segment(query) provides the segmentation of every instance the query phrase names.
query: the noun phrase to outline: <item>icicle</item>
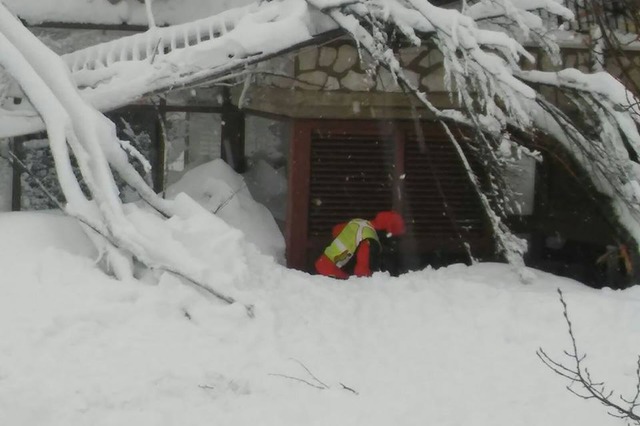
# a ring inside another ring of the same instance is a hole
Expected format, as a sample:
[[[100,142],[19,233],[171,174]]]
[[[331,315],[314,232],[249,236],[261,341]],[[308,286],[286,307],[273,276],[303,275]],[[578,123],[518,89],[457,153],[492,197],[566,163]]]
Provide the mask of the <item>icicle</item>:
[[[153,0],[144,0],[148,23],[150,29],[156,27],[156,25],[152,10],[152,4]]]

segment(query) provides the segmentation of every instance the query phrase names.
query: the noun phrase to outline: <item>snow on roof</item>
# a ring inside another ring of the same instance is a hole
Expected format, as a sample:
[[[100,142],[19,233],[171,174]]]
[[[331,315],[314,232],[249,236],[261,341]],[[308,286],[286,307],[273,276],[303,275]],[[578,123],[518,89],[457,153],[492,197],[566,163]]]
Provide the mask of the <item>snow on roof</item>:
[[[3,3],[18,17],[30,24],[39,24],[45,22],[63,22],[67,23],[148,25],[144,2],[137,0],[64,0],[4,0]],[[154,0],[152,4],[156,24],[161,25],[183,23],[222,12],[228,9],[244,6],[256,2],[256,0]]]

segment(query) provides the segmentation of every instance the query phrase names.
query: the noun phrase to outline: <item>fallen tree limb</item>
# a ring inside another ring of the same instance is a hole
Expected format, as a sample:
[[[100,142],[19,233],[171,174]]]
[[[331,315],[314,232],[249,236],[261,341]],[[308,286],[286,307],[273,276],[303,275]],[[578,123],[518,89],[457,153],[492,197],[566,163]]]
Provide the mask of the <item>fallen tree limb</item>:
[[[18,167],[30,176],[47,197],[63,212],[67,215],[73,218],[109,243],[115,249],[120,248],[117,241],[114,236],[105,231],[100,225],[89,218],[69,210],[66,206],[51,193],[42,182],[14,153],[9,151],[9,157],[0,156],[8,161],[14,166]],[[225,294],[202,283],[182,272],[167,266],[158,266],[150,268],[171,274],[185,281],[192,286],[204,291],[207,293],[228,304],[238,303],[236,299]],[[254,305],[245,304],[244,306],[248,316],[252,318],[255,316]]]

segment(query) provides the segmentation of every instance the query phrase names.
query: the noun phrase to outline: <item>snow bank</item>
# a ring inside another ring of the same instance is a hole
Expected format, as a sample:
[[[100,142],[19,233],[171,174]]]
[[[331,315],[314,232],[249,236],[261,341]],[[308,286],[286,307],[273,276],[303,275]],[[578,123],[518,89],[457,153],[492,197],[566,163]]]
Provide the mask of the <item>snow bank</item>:
[[[589,352],[590,372],[623,392],[632,391],[636,355],[640,350],[640,293],[637,288],[620,292],[592,290],[572,281],[541,273],[525,287],[508,267],[499,264],[455,265],[439,270],[429,269],[394,278],[384,274],[342,282],[288,270],[236,244],[219,253],[220,260],[244,259],[245,279],[236,285],[258,301],[254,320],[247,317],[241,307],[224,305],[164,274],[158,284],[115,281],[99,271],[85,254],[89,246],[71,220],[49,214],[0,214],[0,268],[3,272],[0,292],[0,424],[61,426],[156,425],[339,425],[343,426],[434,425],[619,425],[598,405],[579,400],[564,389],[565,382],[546,369],[534,354],[539,345],[557,357],[568,344],[555,287],[564,289],[580,345]]]
[[[208,211],[213,212],[231,226],[242,231],[249,242],[255,244],[261,253],[274,257],[278,262],[283,263],[285,246],[284,238],[271,214],[268,209],[254,200],[250,193],[242,176],[235,173],[228,164],[219,159],[199,166],[189,171],[177,182],[167,189],[167,197],[173,199],[180,193],[184,192],[203,206]]]
[[[71,219],[56,212],[10,212],[0,213],[0,235],[2,235],[2,244],[0,244],[0,259],[15,258],[23,262],[32,263],[47,250],[52,249],[63,250],[72,254],[89,258],[95,258],[97,253],[94,247],[75,220]]]

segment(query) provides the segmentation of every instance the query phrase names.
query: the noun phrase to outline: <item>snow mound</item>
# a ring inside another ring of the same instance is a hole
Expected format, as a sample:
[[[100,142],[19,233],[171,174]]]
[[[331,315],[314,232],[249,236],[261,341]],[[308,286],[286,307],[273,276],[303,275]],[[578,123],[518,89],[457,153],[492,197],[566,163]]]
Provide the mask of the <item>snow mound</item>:
[[[379,272],[372,277],[337,281],[284,268],[240,244],[232,244],[220,257],[241,260],[244,270],[241,286],[256,302],[256,318],[249,318],[241,306],[224,304],[164,273],[152,286],[139,281],[119,282],[102,273],[90,258],[91,246],[72,219],[50,214],[16,213],[0,215],[0,272],[0,425],[95,426],[128,425],[253,425],[269,426],[328,425],[355,426],[424,425],[457,426],[466,424],[524,426],[554,425],[615,426],[620,423],[597,404],[578,399],[565,389],[566,382],[546,369],[534,354],[540,345],[557,358],[569,344],[556,289],[563,288],[581,350],[588,351],[591,374],[621,391],[633,391],[640,327],[640,288],[618,291],[590,289],[573,281],[540,272],[530,285],[521,285],[515,271],[503,264],[458,265],[414,272],[396,278]],[[205,227],[221,233],[239,234],[213,216],[214,224],[191,212],[190,201],[182,194],[177,201],[190,219],[171,223],[171,230],[208,245],[209,236],[200,236]],[[223,282],[229,269],[222,263],[212,273]]]
[[[218,159],[199,166],[189,171],[177,182],[167,189],[167,198],[174,199],[179,193],[184,193],[191,197],[206,209],[222,219],[229,225],[242,231],[249,242],[254,244],[262,254],[272,256],[279,264],[284,262],[285,243],[284,238],[273,217],[267,208],[254,200],[242,176],[238,175],[228,164]]]
[[[42,212],[8,212],[0,213],[0,234],[4,243],[0,245],[0,258],[13,258],[20,254],[18,258],[24,261],[32,262],[50,248],[63,250],[75,255],[91,258],[95,258],[97,254],[96,249],[75,220],[54,212]]]
[[[256,162],[244,176],[252,194],[258,202],[266,206],[272,213],[275,219],[284,223],[286,219],[287,188],[288,186],[284,169],[275,169],[269,163],[262,159]]]

